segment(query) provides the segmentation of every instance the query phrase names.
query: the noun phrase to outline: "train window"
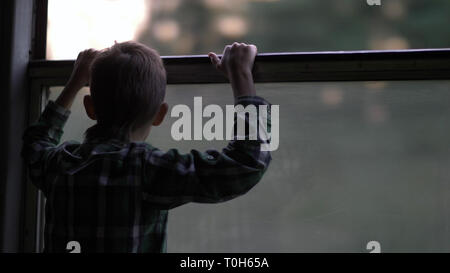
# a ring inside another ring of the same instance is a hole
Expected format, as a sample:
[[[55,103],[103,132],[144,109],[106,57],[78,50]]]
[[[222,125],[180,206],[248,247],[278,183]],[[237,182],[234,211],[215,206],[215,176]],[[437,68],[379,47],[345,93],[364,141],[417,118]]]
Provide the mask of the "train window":
[[[100,49],[112,45],[115,41],[136,40],[157,49],[163,55],[178,55],[163,57],[168,75],[167,102],[173,107],[178,104],[192,106],[194,97],[201,97],[204,105],[215,104],[222,106],[233,102],[228,81],[211,66],[206,56],[192,56],[212,51],[221,52],[225,44],[236,41],[255,43],[259,49],[254,72],[258,93],[280,107],[279,148],[273,152],[273,160],[263,180],[243,198],[216,205],[188,204],[170,211],[168,252],[367,252],[368,242],[380,242],[382,251],[432,252],[450,250],[450,205],[449,141],[450,97],[450,49],[437,49],[450,46],[449,14],[450,1],[381,0],[381,5],[367,5],[369,1],[359,0],[338,1],[334,0],[195,0],[96,0],[64,1],[48,0],[48,9],[39,8],[40,25],[47,25],[46,37],[41,34],[37,48],[46,49],[46,57],[31,61],[29,69],[31,100],[30,120],[36,119],[46,102],[57,97],[68,78],[78,52],[89,47]],[[169,135],[176,118],[169,116],[161,126],[153,130],[148,141],[161,149],[177,148],[181,151],[219,149],[226,145],[226,141],[176,141]],[[29,183],[27,190],[27,215],[27,250],[38,251],[42,249],[44,200]],[[86,116],[81,102],[82,96],[90,92],[87,86],[78,95],[62,139],[83,141],[83,133],[93,122]]]
[[[374,240],[380,242],[383,251],[390,252],[402,251],[411,252],[450,251],[450,233],[446,227],[450,224],[449,147],[450,98],[449,81],[372,81],[368,82],[266,83],[257,85],[258,93],[274,104],[280,105],[280,146],[273,154],[273,161],[262,181],[244,197],[225,203],[213,205],[190,204],[171,210],[168,228],[168,252],[366,252],[367,243]],[[201,96],[204,104],[226,105],[233,102],[230,87],[223,84],[168,85],[166,101],[173,107],[178,104],[192,106],[194,97]],[[148,142],[162,149],[177,148],[184,152],[194,149],[222,148],[226,141],[176,141],[169,137],[176,117],[169,117],[161,127],[152,130]],[[62,140],[75,139],[82,142],[84,130],[93,123],[87,118],[82,105],[82,96],[90,91],[86,88],[78,95]],[[51,87],[48,99],[55,99],[63,88]]]

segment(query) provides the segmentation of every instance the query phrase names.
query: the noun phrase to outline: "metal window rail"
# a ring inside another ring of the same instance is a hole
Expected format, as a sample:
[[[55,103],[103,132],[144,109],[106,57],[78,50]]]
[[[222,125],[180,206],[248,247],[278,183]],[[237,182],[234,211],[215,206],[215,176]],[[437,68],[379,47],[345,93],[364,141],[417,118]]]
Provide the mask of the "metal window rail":
[[[277,53],[271,53],[259,54],[256,58],[253,74],[256,82],[294,82],[317,81],[363,81],[386,80],[429,80],[450,79],[450,48],[442,49],[405,50],[395,51],[359,51],[325,52]],[[162,57],[168,74],[168,84],[223,83],[227,82],[226,78],[214,69],[206,55],[198,55],[194,56],[174,56]],[[29,76],[32,81],[37,80],[44,84],[53,85],[64,85],[69,78],[74,62],[73,60],[54,61],[50,60],[35,60],[30,62],[29,69]]]

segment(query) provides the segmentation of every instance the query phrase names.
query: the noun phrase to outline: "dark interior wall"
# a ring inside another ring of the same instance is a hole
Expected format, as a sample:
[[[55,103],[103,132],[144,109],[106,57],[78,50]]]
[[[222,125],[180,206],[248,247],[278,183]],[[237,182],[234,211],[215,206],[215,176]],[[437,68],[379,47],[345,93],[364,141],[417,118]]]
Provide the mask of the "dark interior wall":
[[[8,0],[0,2],[0,38],[1,48],[0,52],[1,80],[0,119],[1,125],[0,136],[0,248],[2,252],[19,252],[23,230],[22,226],[23,220],[23,192],[25,173],[20,155],[21,145],[21,137],[27,124],[29,94],[28,89],[27,68],[31,53],[33,12],[33,0]]]

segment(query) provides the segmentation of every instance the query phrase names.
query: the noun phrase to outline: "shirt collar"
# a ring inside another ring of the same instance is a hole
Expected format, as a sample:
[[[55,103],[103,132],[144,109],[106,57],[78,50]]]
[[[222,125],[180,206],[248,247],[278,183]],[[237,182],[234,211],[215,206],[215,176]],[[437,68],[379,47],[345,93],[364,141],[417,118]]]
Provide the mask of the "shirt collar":
[[[121,144],[125,144],[129,142],[129,131],[122,128],[114,127],[105,127],[98,125],[100,124],[96,124],[86,130],[85,136],[84,143],[103,143],[107,142]]]

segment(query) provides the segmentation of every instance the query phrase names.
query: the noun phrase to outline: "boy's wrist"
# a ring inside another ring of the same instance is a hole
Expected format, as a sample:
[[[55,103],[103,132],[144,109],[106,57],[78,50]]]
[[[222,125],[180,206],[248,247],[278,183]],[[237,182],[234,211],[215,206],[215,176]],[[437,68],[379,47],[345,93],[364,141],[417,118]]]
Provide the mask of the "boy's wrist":
[[[251,96],[256,95],[256,92],[253,79],[253,76],[250,70],[245,70],[247,71],[236,72],[231,74],[230,76],[230,80],[233,90],[235,98],[239,97],[240,96]]]
[[[71,92],[75,92],[76,93],[81,90],[84,86],[84,84],[80,83],[80,82],[69,79],[65,87],[65,89]]]
[[[55,102],[58,105],[68,110],[69,110],[74,101],[76,96],[83,86],[69,81],[64,88],[62,92],[58,97]]]

